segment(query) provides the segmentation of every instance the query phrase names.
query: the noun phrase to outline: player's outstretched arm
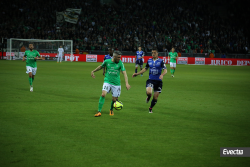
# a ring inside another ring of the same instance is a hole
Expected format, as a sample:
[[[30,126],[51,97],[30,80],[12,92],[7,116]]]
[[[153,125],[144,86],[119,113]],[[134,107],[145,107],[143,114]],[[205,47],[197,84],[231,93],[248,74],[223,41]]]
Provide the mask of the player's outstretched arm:
[[[143,54],[140,59],[143,59],[144,57],[144,51]]]
[[[25,61],[25,57],[24,55],[22,61]]]
[[[43,60],[43,58],[41,57],[35,57],[36,60]]]
[[[35,60],[43,60],[43,59],[39,53],[38,51],[35,58]]]
[[[98,71],[102,69],[102,65],[99,66],[94,70],[91,72],[91,77],[94,78],[95,78],[94,72]]]
[[[122,71],[122,72],[124,76],[126,86],[127,90],[129,90],[131,86],[129,85],[128,80],[127,74],[126,71]]]
[[[134,77],[143,73],[148,70],[145,68],[143,68],[140,72],[136,73],[135,73],[131,76]]]
[[[103,75],[105,75],[105,68],[103,68]]]

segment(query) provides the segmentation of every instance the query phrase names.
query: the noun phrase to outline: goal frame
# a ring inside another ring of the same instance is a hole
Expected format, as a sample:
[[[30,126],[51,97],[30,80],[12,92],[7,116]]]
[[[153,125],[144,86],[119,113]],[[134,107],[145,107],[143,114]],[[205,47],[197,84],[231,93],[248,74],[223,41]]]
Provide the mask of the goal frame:
[[[63,46],[65,42],[69,42],[71,43],[70,54],[70,59],[72,63],[73,57],[73,40],[52,40],[36,39],[28,39],[12,38],[8,39],[11,41],[9,41],[10,43],[9,52],[10,58],[9,60],[13,60],[12,59],[12,55],[11,57],[12,51],[12,42],[13,40],[20,41],[33,42],[31,41],[36,42],[63,42]],[[7,61],[8,59],[6,57]]]

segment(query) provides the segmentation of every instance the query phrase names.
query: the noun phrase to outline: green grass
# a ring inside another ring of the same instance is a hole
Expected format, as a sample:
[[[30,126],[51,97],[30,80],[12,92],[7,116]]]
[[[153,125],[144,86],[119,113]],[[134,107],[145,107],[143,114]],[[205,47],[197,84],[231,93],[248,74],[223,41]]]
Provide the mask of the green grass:
[[[64,62],[60,65],[53,61],[38,61],[38,69],[34,84],[34,92],[29,92],[29,84],[24,62],[18,61],[6,61],[2,60],[0,66],[0,167],[15,166],[30,167],[42,167],[47,166],[56,167],[83,166],[87,167],[96,166],[112,166],[116,167],[125,166],[131,167],[140,166],[144,167],[149,166],[153,167],[166,166],[172,167],[177,166],[183,167],[189,166],[206,167],[219,166],[249,166],[250,157],[240,158],[220,157],[220,147],[250,147],[250,115],[249,111],[250,91],[250,67],[242,66],[196,66],[178,65],[175,74],[175,78],[170,78],[170,71],[168,66],[169,73],[163,78],[163,90],[156,105],[153,109],[153,114],[148,113],[149,104],[145,104],[145,83],[148,78],[148,71],[141,77],[131,78],[134,71],[134,64],[125,64],[131,88],[128,92],[125,87],[123,75],[121,75],[122,91],[119,100],[123,102],[124,108],[120,111],[116,111],[113,117],[109,116],[109,109],[112,95],[108,94],[102,111],[102,116],[98,118],[93,117],[97,110],[103,82],[102,71],[96,72],[96,79],[91,79],[90,72],[101,63]]]

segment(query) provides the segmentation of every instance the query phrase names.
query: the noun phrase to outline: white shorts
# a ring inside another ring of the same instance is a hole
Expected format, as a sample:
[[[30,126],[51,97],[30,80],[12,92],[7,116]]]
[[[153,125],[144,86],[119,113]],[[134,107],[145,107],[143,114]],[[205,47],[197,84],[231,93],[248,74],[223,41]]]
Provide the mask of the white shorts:
[[[27,69],[26,73],[29,74],[27,73],[32,72],[32,75],[36,75],[37,67],[34,68],[29,66],[26,66],[26,71]]]
[[[176,63],[174,63],[170,62],[170,67],[172,67],[176,68]]]
[[[103,88],[101,89],[107,91],[108,94],[111,90],[111,92],[113,97],[119,97],[121,93],[121,86],[118,86],[112,85],[108,83],[103,83]]]

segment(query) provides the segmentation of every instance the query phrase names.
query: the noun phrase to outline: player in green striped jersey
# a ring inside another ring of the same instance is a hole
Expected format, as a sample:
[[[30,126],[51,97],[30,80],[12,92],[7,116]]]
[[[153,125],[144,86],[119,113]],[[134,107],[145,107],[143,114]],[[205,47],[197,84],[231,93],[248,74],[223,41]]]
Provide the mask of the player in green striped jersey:
[[[173,46],[170,53],[169,52],[170,60],[170,68],[172,69],[170,69],[172,77],[174,77],[175,70],[176,66],[176,60],[178,59],[178,55],[176,51],[175,53],[175,50]]]
[[[23,57],[23,61],[25,61],[25,57],[27,58],[26,63],[26,69],[27,69],[26,73],[30,74],[29,75],[30,91],[33,92],[33,84],[34,78],[36,74],[37,69],[37,65],[36,60],[41,59],[42,59],[38,51],[37,50],[33,50],[34,48],[33,44],[29,44],[29,48],[30,50],[25,51],[25,53]]]
[[[98,66],[95,70],[94,69],[91,73],[92,78],[95,78],[94,72],[101,70],[102,68],[106,68],[107,69],[105,75],[104,82],[102,90],[102,94],[99,100],[98,112],[95,115],[95,117],[97,117],[101,116],[101,112],[103,105],[105,101],[105,97],[107,93],[112,92],[112,98],[110,110],[110,114],[108,114],[112,116],[114,115],[113,111],[113,107],[114,101],[115,103],[117,99],[120,95],[121,91],[120,75],[120,71],[122,71],[123,74],[125,79],[125,82],[127,90],[131,89],[130,88],[128,81],[127,72],[126,74],[125,68],[121,60],[121,52],[117,51],[116,50],[113,54],[113,55],[112,59],[108,59],[103,62],[102,65]]]

